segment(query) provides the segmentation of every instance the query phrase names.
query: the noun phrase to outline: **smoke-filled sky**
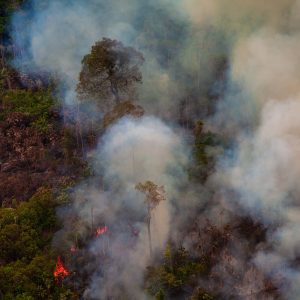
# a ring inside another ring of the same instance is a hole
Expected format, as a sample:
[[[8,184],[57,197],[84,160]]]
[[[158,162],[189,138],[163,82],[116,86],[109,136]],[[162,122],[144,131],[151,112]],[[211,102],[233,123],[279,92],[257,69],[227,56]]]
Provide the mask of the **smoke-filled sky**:
[[[230,153],[219,158],[217,168],[210,180],[215,188],[222,190],[233,190],[240,196],[224,201],[236,206],[240,213],[250,215],[264,224],[273,228],[268,235],[268,250],[258,250],[252,260],[269,275],[279,272],[289,282],[281,287],[288,299],[299,299],[300,269],[292,263],[300,254],[300,240],[298,231],[300,224],[300,194],[298,181],[300,170],[300,1],[294,0],[157,0],[153,1],[139,0],[109,1],[99,0],[55,1],[33,1],[25,12],[14,15],[15,41],[23,50],[24,55],[14,63],[21,68],[40,68],[56,72],[64,83],[65,103],[75,102],[74,90],[81,67],[81,60],[95,42],[103,37],[115,38],[143,52],[145,59],[143,70],[143,83],[138,92],[138,102],[146,109],[146,113],[156,115],[135,121],[128,119],[122,120],[107,132],[100,143],[97,157],[102,168],[104,168],[106,181],[117,185],[109,197],[115,197],[118,204],[124,201],[129,208],[139,199],[131,186],[139,178],[158,181],[167,186],[173,202],[178,202],[180,193],[175,186],[186,180],[184,169],[188,162],[190,150],[179,133],[170,127],[176,121],[180,103],[186,102],[189,109],[185,112],[194,120],[205,118],[209,127],[234,139],[234,146]],[[168,237],[168,226],[172,219],[172,203],[167,203],[162,209],[164,224],[159,225],[165,242]],[[200,205],[205,197],[197,192],[200,187],[193,187],[191,206]],[[96,273],[89,291],[96,297],[98,277]],[[213,97],[218,98],[212,110],[208,110]],[[121,198],[117,191],[122,185],[126,192]],[[137,242],[137,258],[141,250],[143,243]],[[91,201],[101,201],[101,196],[96,194]],[[147,262],[137,259],[142,269]],[[125,277],[122,284],[130,285]],[[162,118],[166,123],[156,118]]]

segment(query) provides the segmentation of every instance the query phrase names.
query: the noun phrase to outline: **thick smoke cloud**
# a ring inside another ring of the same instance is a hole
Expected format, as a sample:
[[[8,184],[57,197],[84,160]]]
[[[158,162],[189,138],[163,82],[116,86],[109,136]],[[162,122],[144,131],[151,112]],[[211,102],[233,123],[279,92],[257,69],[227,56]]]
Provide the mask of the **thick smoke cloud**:
[[[298,163],[299,151],[299,115],[300,111],[299,88],[299,17],[299,1],[208,1],[187,0],[182,3],[196,27],[210,25],[219,29],[229,41],[229,67],[227,75],[227,84],[223,99],[219,103],[218,113],[211,119],[212,125],[234,137],[237,144],[233,154],[220,160],[220,166],[213,178],[224,187],[237,192],[239,196],[235,198],[236,203],[243,211],[270,228],[267,240],[266,250],[259,250],[255,256],[254,261],[258,267],[276,280],[288,299],[299,299],[299,271],[296,262],[299,256],[300,245],[297,236],[297,228],[299,228],[299,188],[298,182],[300,167]],[[226,199],[229,204],[233,199]]]
[[[181,8],[185,10],[195,24],[200,25],[204,25],[209,24],[222,27],[229,33],[235,33],[240,36],[246,33],[257,29],[264,26],[269,26],[273,28],[279,28],[289,23],[288,17],[292,11],[292,5],[297,1],[293,0],[277,0],[271,1],[247,0],[243,1],[235,0],[184,0],[181,5]]]
[[[124,118],[108,130],[99,143],[93,166],[95,171],[104,175],[104,184],[109,187],[102,192],[93,185],[78,187],[73,208],[86,224],[91,224],[91,210],[95,225],[104,224],[108,225],[108,235],[93,240],[89,246],[89,251],[95,257],[101,258],[105,252],[109,258],[102,261],[91,279],[91,283],[85,293],[87,297],[94,299],[105,299],[110,296],[120,298],[122,288],[128,295],[129,299],[146,299],[143,289],[143,275],[146,267],[150,261],[148,237],[146,222],[147,214],[147,207],[144,201],[145,196],[135,190],[135,185],[139,182],[151,180],[165,187],[168,199],[159,204],[152,214],[151,223],[152,247],[154,252],[163,250],[167,243],[174,212],[175,203],[178,199],[179,192],[176,187],[186,181],[184,169],[187,165],[188,159],[183,139],[161,121],[153,117],[146,117],[138,120]]]
[[[297,238],[297,228],[299,228],[299,187],[298,180],[300,173],[299,163],[297,163],[300,152],[299,134],[300,130],[299,123],[300,101],[295,99],[288,99],[283,102],[273,100],[265,104],[261,113],[260,125],[254,135],[241,137],[236,159],[232,167],[225,171],[223,183],[239,192],[238,203],[255,219],[273,228],[268,237],[268,242],[271,249],[258,253],[255,261],[267,271],[268,275],[280,274],[288,281],[291,286],[285,286],[289,299],[297,299],[299,292],[297,288],[298,284],[299,272],[297,266],[293,267],[299,255],[300,244]]]
[[[223,159],[219,172],[216,176],[225,186],[238,192],[237,201],[244,211],[270,228],[268,236],[266,250],[259,250],[253,262],[270,276],[287,280],[279,283],[288,299],[298,299],[299,270],[295,263],[299,254],[299,241],[297,237],[297,230],[299,223],[299,189],[297,180],[300,170],[298,163],[299,151],[299,127],[298,116],[300,112],[299,99],[299,29],[295,19],[295,11],[299,8],[299,4],[294,1],[280,1],[268,6],[268,11],[265,5],[254,1],[250,3],[244,2],[242,6],[246,8],[238,13],[231,13],[229,5],[229,15],[231,20],[239,21],[243,14],[251,12],[251,8],[258,12],[253,14],[253,19],[257,18],[256,26],[249,33],[239,32],[236,40],[232,46],[230,70],[228,74],[229,80],[229,87],[219,111],[214,120],[226,122],[225,115],[235,116],[233,122],[228,120],[228,128],[232,130],[230,134],[235,134],[237,145],[234,158]],[[217,13],[221,3],[215,2],[216,6],[214,11],[216,20],[223,13]],[[236,112],[242,112],[239,117]]]
[[[105,179],[109,182],[117,177],[119,180],[128,182],[133,185],[138,181],[157,180],[167,187],[168,193],[172,193],[172,191],[176,191],[176,186],[180,181],[184,179],[183,166],[187,165],[187,150],[183,148],[183,143],[170,127],[167,126],[159,120],[151,117],[147,117],[136,121],[125,119],[121,120],[118,124],[109,129],[103,138],[104,143],[101,148],[99,155],[106,173]],[[168,178],[170,174],[166,173],[166,166],[174,166],[168,170],[174,174],[174,179],[177,178],[178,182],[169,182]]]
[[[195,119],[206,117],[210,127],[229,136],[235,146],[228,156],[220,158],[217,170],[209,180],[211,187],[192,187],[187,193],[191,204],[180,204],[182,208],[200,205],[209,188],[220,189],[224,205],[243,214],[250,215],[270,229],[267,234],[267,242],[250,259],[269,276],[284,278],[284,284],[279,284],[289,299],[298,299],[299,271],[296,261],[299,257],[300,243],[298,238],[299,218],[299,196],[298,180],[300,173],[299,157],[300,153],[300,87],[299,77],[300,63],[299,55],[300,45],[300,1],[292,0],[223,0],[143,1],[134,0],[118,1],[89,0],[70,3],[66,1],[51,1],[48,6],[33,1],[33,13],[26,15],[16,15],[14,21],[15,28],[24,28],[24,21],[31,24],[21,38],[16,34],[16,42],[28,52],[17,64],[24,65],[24,57],[32,65],[56,72],[64,79],[69,97],[65,102],[72,103],[82,56],[88,53],[92,44],[104,36],[117,39],[142,51],[147,59],[143,70],[144,82],[139,91],[139,101],[148,112],[174,121],[178,115],[178,109],[183,100],[187,103],[186,114]],[[95,206],[95,214],[100,219],[103,214],[112,222],[118,223],[121,208],[124,203],[129,212],[129,218],[136,216],[133,222],[141,232],[134,252],[124,255],[129,264],[119,258],[119,247],[127,233],[117,235],[110,246],[112,255],[121,269],[120,281],[130,289],[133,282],[142,283],[128,268],[134,264],[140,275],[147,262],[143,254],[147,247],[146,231],[143,219],[144,210],[138,194],[132,187],[137,181],[150,179],[166,186],[170,201],[159,207],[156,220],[159,224],[161,245],[167,241],[173,208],[177,206],[179,182],[185,181],[184,167],[187,163],[186,150],[182,145],[181,139],[167,126],[156,119],[147,118],[139,121],[123,120],[109,130],[100,143],[94,163],[95,170],[104,175],[104,183],[111,185],[111,190],[101,193],[89,187],[87,207],[83,209],[78,205],[82,218],[89,219],[91,206]],[[104,278],[96,273],[88,292],[97,299],[101,280],[108,284],[115,275],[116,269],[109,269]],[[206,111],[209,104],[208,96],[217,96],[218,102],[213,115]],[[214,212],[219,210],[220,203],[214,200],[212,209],[206,212],[213,218]],[[223,190],[233,190],[238,196],[232,200]],[[143,299],[141,290],[133,288],[136,298]],[[96,242],[91,247],[91,252],[101,249]],[[241,269],[246,270],[247,258],[243,259]],[[240,249],[236,255],[242,257],[244,249]]]
[[[52,1],[46,2],[33,1],[28,13],[16,14],[13,24],[15,29],[15,42],[22,49],[23,55],[15,63],[23,68],[26,64],[30,68],[34,67],[53,71],[64,80],[65,101],[69,104],[76,102],[74,92],[81,66],[81,58],[89,52],[91,47],[96,41],[106,37],[119,40],[128,45],[135,47],[144,54],[146,61],[143,68],[143,84],[140,88],[139,93],[140,102],[147,111],[171,119],[178,116],[178,108],[183,100],[189,102],[187,114],[192,117],[197,111],[204,116],[207,112],[206,95],[215,81],[215,75],[218,71],[217,64],[226,50],[221,35],[217,34],[213,28],[209,30],[194,28],[189,22],[186,14],[181,8],[178,1],[144,1],[128,0],[120,2],[116,1],[90,0],[92,1]],[[200,104],[201,108],[195,104]]]

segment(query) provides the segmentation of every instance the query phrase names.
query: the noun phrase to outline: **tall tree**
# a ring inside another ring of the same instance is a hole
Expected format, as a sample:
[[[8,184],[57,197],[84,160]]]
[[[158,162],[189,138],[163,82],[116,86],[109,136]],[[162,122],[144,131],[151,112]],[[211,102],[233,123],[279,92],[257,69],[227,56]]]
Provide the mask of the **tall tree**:
[[[135,188],[146,195],[145,202],[147,206],[147,223],[149,242],[150,256],[152,256],[152,251],[151,230],[151,215],[153,210],[158,206],[161,201],[166,200],[165,191],[164,186],[159,186],[154,183],[151,181],[147,181],[143,183],[139,182],[135,187]]]
[[[80,99],[92,99],[100,102],[113,99],[117,104],[123,99],[132,95],[137,83],[142,83],[142,75],[139,68],[143,63],[144,61],[143,55],[132,47],[126,47],[119,41],[103,38],[103,40],[96,42],[94,46],[92,46],[91,53],[83,57],[82,64],[82,69],[79,76],[79,82],[77,86],[77,91]]]

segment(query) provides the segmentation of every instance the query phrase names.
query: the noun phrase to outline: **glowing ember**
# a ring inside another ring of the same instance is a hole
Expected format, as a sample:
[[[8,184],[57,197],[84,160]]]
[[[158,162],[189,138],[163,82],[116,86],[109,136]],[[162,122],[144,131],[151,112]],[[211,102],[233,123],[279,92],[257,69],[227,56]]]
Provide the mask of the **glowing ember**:
[[[98,237],[104,234],[108,231],[108,227],[106,226],[102,226],[104,227],[98,227],[96,230],[96,236]]]
[[[69,272],[64,266],[61,261],[60,255],[59,257],[58,255],[56,267],[54,273],[54,277],[56,278],[60,278],[64,279],[67,276],[69,276]]]
[[[77,251],[76,246],[72,245],[70,249],[71,252],[76,252]]]

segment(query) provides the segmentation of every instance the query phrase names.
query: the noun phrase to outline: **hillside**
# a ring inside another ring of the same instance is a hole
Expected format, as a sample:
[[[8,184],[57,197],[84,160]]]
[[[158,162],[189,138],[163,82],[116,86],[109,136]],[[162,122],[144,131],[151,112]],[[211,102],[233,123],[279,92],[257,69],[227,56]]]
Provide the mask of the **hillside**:
[[[173,1],[163,0],[148,1],[60,0],[0,1],[0,300],[64,299],[109,300],[188,299],[192,300],[235,299],[286,299],[297,300],[299,296],[299,242],[297,237],[299,206],[298,169],[300,121],[299,86],[299,4],[291,0],[278,1],[194,0]]]

